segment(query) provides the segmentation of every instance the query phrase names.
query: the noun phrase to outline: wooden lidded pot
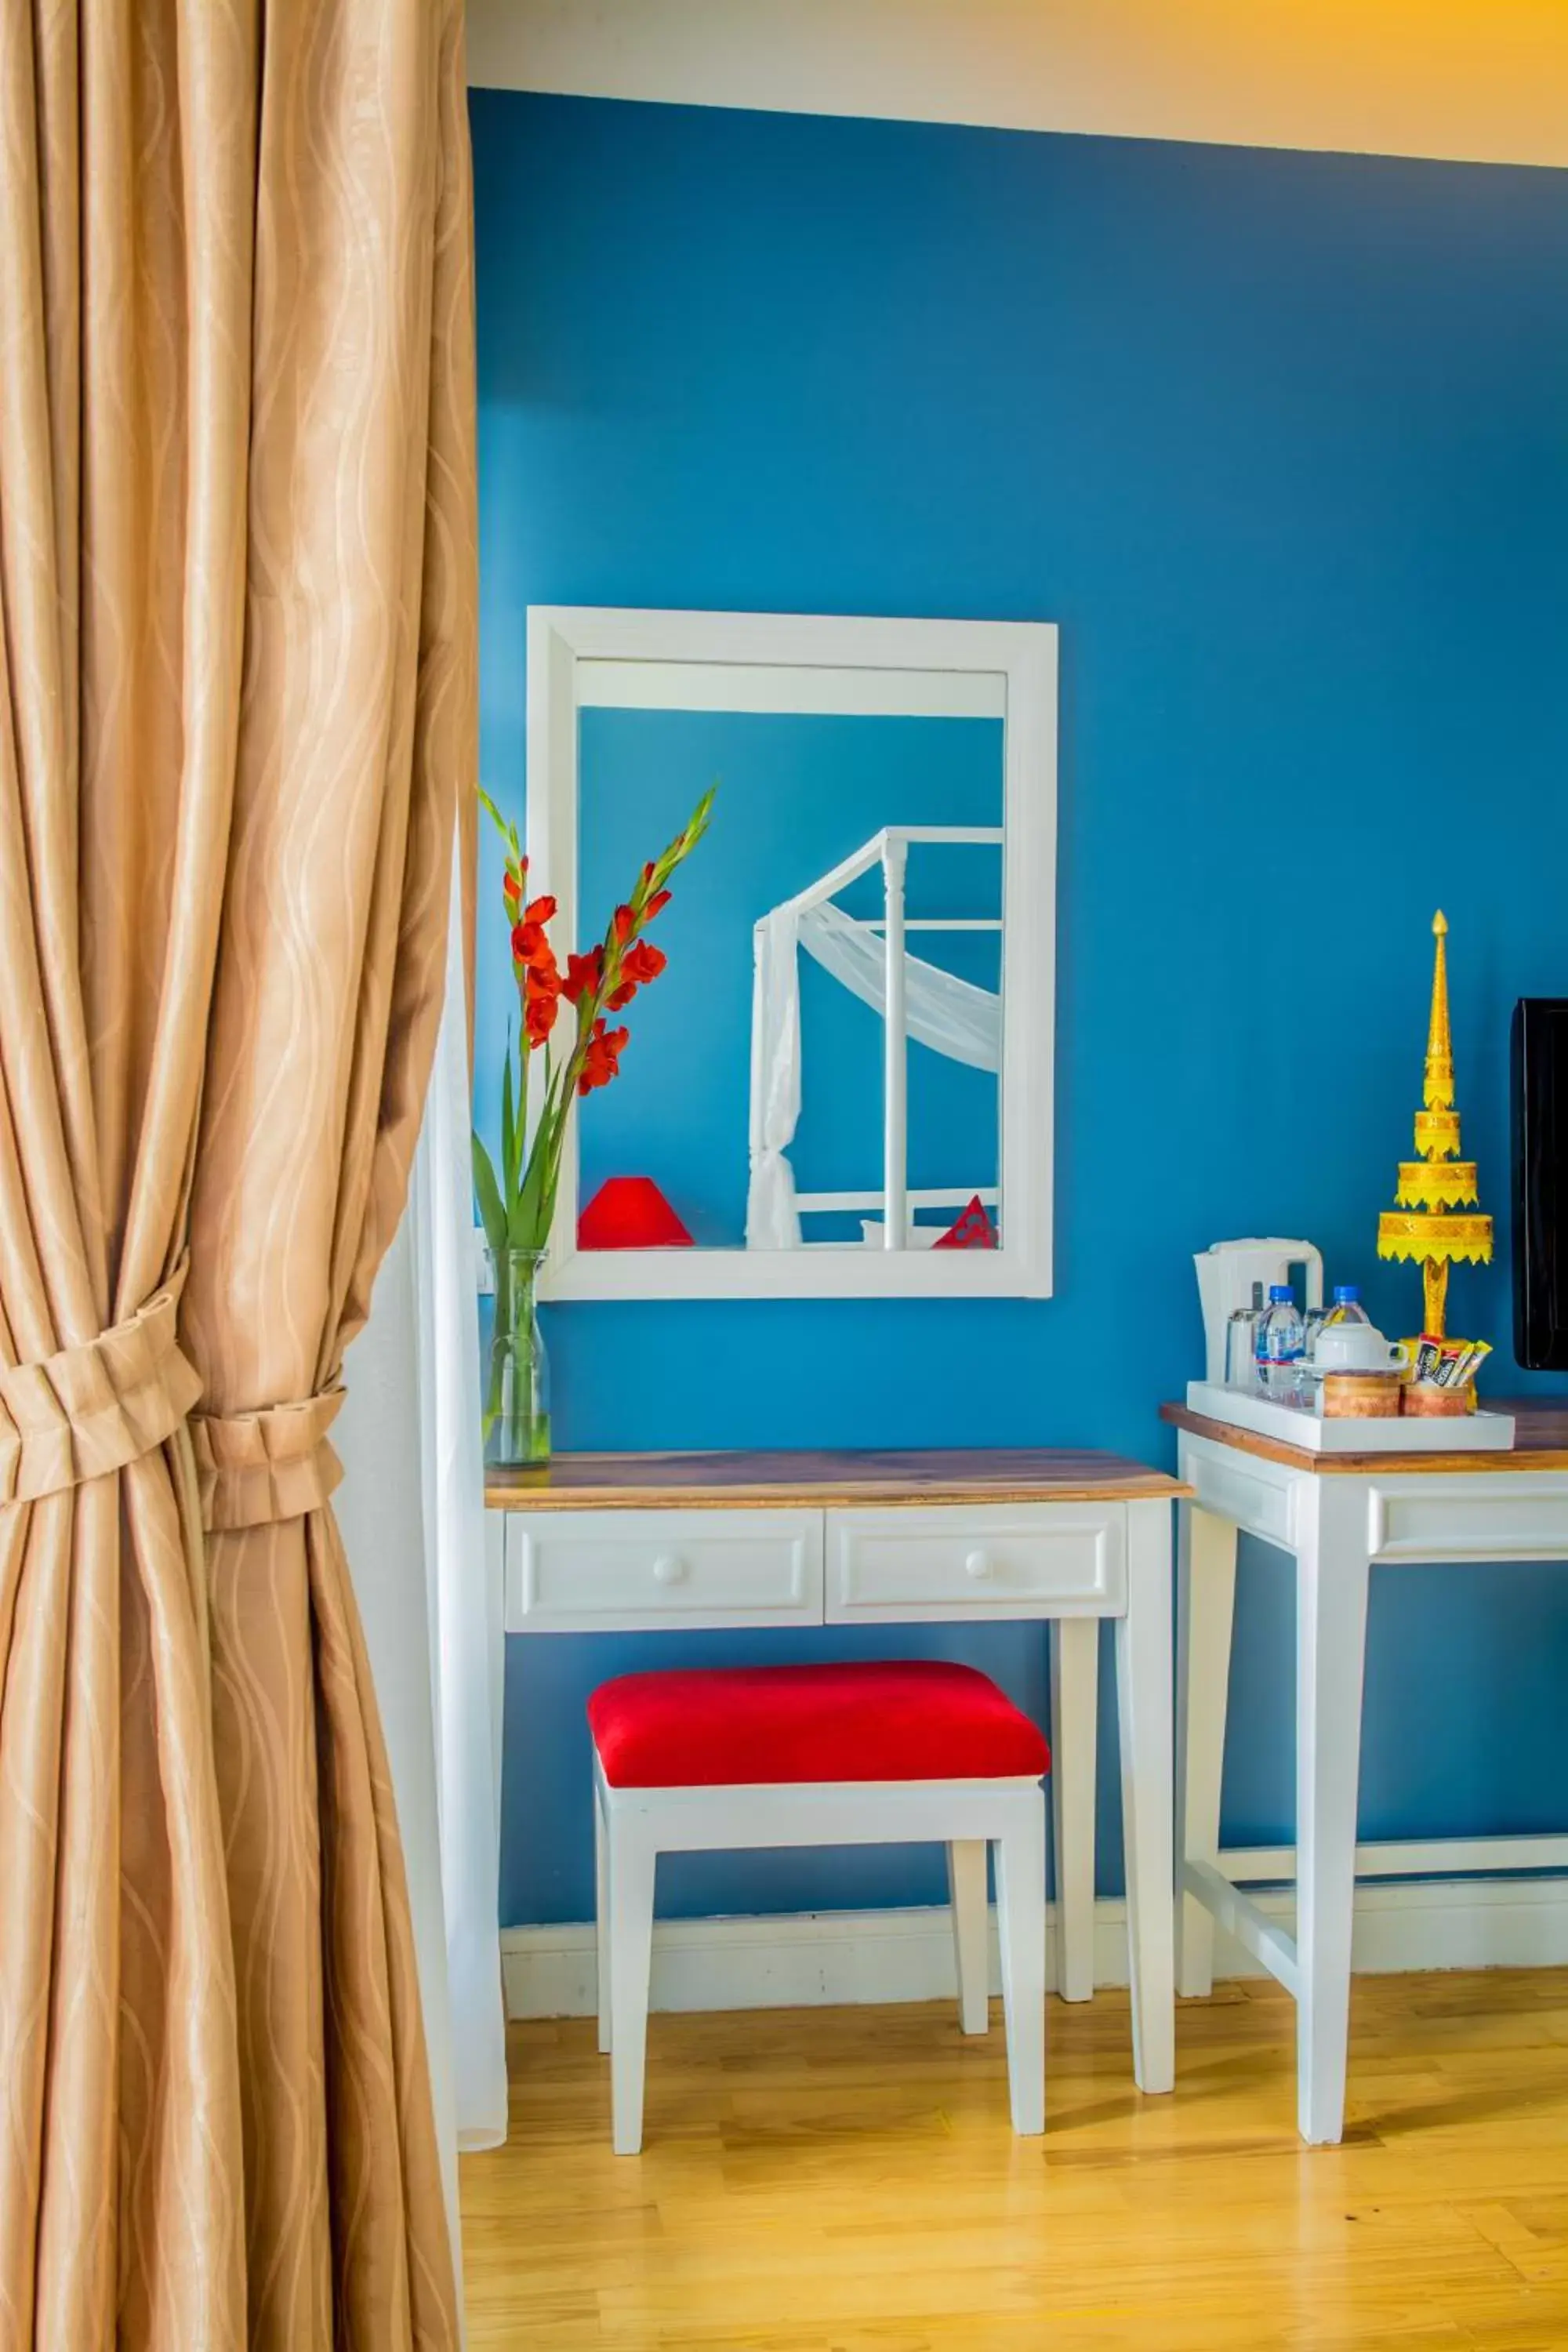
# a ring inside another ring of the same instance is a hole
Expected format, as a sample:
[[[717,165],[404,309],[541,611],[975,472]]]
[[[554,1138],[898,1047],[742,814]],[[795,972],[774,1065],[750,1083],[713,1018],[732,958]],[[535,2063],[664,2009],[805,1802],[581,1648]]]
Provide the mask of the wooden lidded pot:
[[[1405,1387],[1402,1410],[1406,1414],[1420,1417],[1462,1417],[1476,1410],[1473,1381],[1460,1388],[1443,1387],[1431,1382],[1411,1382]]]
[[[1322,1382],[1321,1410],[1325,1418],[1386,1418],[1399,1416],[1401,1380],[1398,1372],[1337,1371],[1325,1373]]]

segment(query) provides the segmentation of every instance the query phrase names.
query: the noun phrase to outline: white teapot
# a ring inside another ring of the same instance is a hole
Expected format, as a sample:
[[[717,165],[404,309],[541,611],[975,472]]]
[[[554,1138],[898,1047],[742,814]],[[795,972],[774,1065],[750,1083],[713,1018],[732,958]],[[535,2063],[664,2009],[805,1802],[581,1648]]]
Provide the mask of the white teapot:
[[[1323,1324],[1317,1331],[1312,1354],[1312,1368],[1319,1372],[1394,1373],[1409,1370],[1412,1362],[1411,1350],[1404,1342],[1391,1342],[1373,1326],[1361,1321]]]

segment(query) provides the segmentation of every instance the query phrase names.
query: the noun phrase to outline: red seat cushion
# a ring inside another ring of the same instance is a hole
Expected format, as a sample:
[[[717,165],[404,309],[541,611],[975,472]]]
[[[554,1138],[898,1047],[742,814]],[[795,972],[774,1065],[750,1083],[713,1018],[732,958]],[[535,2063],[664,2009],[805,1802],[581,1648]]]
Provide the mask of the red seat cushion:
[[[589,1698],[586,1713],[606,1781],[617,1788],[1039,1776],[1050,1769],[1045,1736],[987,1676],[966,1665],[930,1660],[717,1669],[673,1669],[629,1675],[603,1685]]]

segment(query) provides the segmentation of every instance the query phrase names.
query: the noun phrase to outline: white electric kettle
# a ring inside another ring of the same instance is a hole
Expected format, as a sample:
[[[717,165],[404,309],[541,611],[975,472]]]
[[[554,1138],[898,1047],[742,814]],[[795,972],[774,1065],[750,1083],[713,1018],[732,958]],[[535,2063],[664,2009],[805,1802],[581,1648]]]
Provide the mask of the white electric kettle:
[[[1305,1241],[1277,1238],[1257,1238],[1217,1243],[1194,1257],[1204,1318],[1205,1343],[1205,1380],[1213,1384],[1225,1382],[1226,1328],[1233,1310],[1253,1305],[1254,1285],[1262,1285],[1265,1302],[1269,1286],[1289,1283],[1292,1265],[1305,1267],[1307,1308],[1322,1305],[1322,1260],[1317,1248]]]

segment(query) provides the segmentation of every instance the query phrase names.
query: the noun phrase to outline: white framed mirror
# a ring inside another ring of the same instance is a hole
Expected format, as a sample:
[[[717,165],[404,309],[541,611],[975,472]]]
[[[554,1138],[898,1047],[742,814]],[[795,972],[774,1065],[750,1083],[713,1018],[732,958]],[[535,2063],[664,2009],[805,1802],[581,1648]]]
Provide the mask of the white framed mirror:
[[[1048,1296],[1052,1274],[1057,633],[1051,625],[534,606],[528,622],[528,845],[533,885],[557,896],[563,936],[584,950],[711,782],[719,786],[709,832],[682,868],[657,930],[668,966],[625,1015],[632,1034],[616,1080],[579,1101],[562,1176],[544,1290],[553,1299]]]

